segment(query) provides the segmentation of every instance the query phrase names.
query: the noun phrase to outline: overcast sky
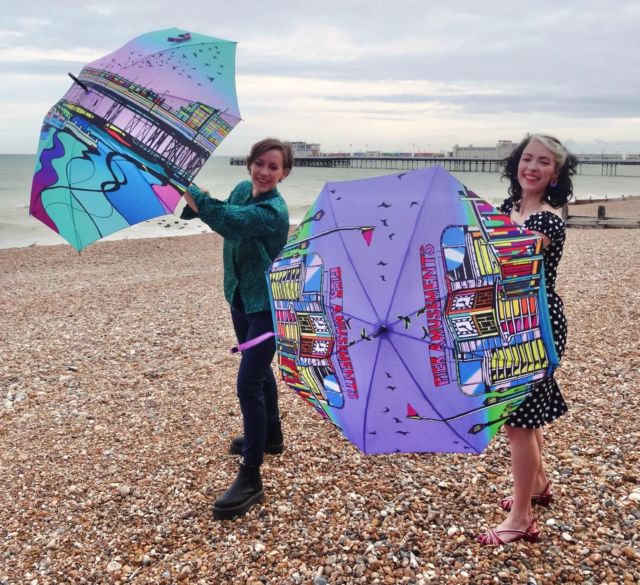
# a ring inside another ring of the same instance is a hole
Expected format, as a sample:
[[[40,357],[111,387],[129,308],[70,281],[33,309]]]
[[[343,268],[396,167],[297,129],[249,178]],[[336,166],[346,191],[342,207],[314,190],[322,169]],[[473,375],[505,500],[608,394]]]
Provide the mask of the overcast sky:
[[[496,0],[315,0],[233,0],[190,0],[183,2],[163,0],[0,0],[0,71],[3,79],[0,100],[0,153],[35,153],[42,116],[69,88],[68,72],[78,74],[84,64],[116,49],[135,36],[153,30],[174,27],[237,41],[237,92],[243,120],[217,150],[222,155],[243,154],[254,141],[266,136],[320,143],[323,150],[449,150],[454,144],[490,146],[500,139],[518,140],[528,131],[552,132],[577,152],[640,152],[640,0],[539,0],[524,2]]]

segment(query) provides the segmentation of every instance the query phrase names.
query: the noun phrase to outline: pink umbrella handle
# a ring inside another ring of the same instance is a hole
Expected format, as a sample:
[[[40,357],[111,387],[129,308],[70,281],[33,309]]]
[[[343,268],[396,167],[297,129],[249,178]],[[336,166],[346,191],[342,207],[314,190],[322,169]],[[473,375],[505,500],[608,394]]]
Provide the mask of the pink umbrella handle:
[[[270,338],[275,336],[274,332],[267,332],[245,342],[233,347],[229,351],[231,354],[244,351],[261,343],[265,341]]]

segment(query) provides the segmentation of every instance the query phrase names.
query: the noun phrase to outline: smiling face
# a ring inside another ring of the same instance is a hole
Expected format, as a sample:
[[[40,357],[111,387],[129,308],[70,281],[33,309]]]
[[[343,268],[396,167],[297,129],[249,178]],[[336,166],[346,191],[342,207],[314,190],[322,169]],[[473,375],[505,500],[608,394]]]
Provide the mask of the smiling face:
[[[547,187],[551,181],[557,179],[558,171],[554,153],[537,140],[533,139],[529,143],[525,148],[521,156],[518,167],[517,178],[522,190],[522,196],[531,196],[542,197]]]
[[[254,197],[267,192],[275,188],[279,182],[287,176],[290,170],[283,168],[283,153],[278,149],[271,149],[258,156],[252,163],[250,167],[250,174],[253,187],[252,192]]]

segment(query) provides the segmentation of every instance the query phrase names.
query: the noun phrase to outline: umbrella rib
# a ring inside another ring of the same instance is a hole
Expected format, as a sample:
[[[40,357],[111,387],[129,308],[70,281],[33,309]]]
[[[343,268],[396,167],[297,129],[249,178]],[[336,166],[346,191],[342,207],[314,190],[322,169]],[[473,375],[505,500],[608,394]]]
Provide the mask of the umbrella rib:
[[[356,268],[348,247],[345,243],[342,230],[338,234],[345,252],[353,270],[354,275],[360,285],[360,287],[372,310],[378,320],[380,319],[379,315],[374,304],[365,287]],[[331,199],[328,195],[327,198],[334,225],[337,225],[337,222],[335,212]],[[327,183],[325,189],[331,184]]]
[[[406,332],[394,330],[393,331],[394,334],[400,336],[422,343],[430,343],[432,340],[429,338],[425,338],[417,337]],[[465,354],[475,357],[481,357],[486,354],[485,350],[479,349],[473,350],[465,350]],[[445,343],[441,343],[442,347],[452,351],[457,351],[457,347]],[[399,322],[399,320],[390,324],[389,328]],[[507,342],[503,347],[513,347]]]
[[[342,315],[348,318],[355,318],[364,324],[365,324],[374,328],[376,324],[368,321],[357,316],[343,311]],[[357,339],[351,342],[350,341],[351,345],[355,345],[365,340],[361,338],[362,339]],[[336,354],[338,350],[337,346],[336,349],[332,352],[332,356]]]
[[[378,357],[380,353],[382,344],[380,339],[378,339],[378,343],[376,353],[374,360],[374,366],[371,371],[371,376],[367,387],[371,389],[367,394],[364,410],[363,424],[362,429],[362,443],[364,452],[367,453],[367,435],[366,428],[367,430],[368,413],[370,401],[372,397],[371,384],[377,370],[379,362]]]
[[[443,423],[458,437],[475,452],[479,453],[478,449],[470,443],[447,422],[447,417],[443,417],[441,413],[423,391],[419,383],[412,374],[411,370],[405,362],[401,353],[394,344],[390,337],[388,340],[391,346],[396,353],[403,366],[423,397],[429,404],[440,418]]]
[[[421,420],[426,420],[434,422],[446,422],[460,419],[472,414],[495,407],[496,404],[489,404],[474,408],[449,417],[445,419],[438,419],[425,417]],[[530,394],[530,390],[525,390],[506,397],[505,399],[498,403],[499,404],[509,404],[508,403],[521,400]],[[508,414],[505,419],[505,420],[509,418]]]
[[[425,194],[424,196],[414,224],[413,231],[409,237],[401,267],[398,273],[398,277],[402,274],[409,257],[410,245],[418,228],[420,216],[424,210],[429,191],[438,173],[434,172],[429,183],[425,188]],[[397,293],[399,288],[400,278],[396,279],[395,287],[390,299],[386,314],[384,319],[385,323],[387,321]]]
[[[74,140],[72,147],[72,156],[69,157],[65,165],[65,171],[68,185],[69,197],[69,207],[72,220],[73,231],[77,246],[75,247],[80,251],[85,247],[76,226],[75,215],[76,209],[73,203],[75,201],[82,209],[96,229],[97,232],[102,236],[97,224],[93,217],[82,202],[76,195],[74,191],[74,188],[71,183],[71,177],[70,166],[76,159],[76,153],[79,148],[79,143]]]
[[[362,322],[363,323],[371,326],[375,326],[375,323],[373,323],[354,314],[348,313],[344,311],[341,313],[349,318],[355,318]]]
[[[407,332],[397,331],[394,328],[393,334],[407,338],[420,343],[430,343],[432,339],[426,338],[422,338],[411,335]],[[470,351],[466,353],[477,355],[484,355],[484,352],[480,351]],[[445,348],[450,350],[455,351],[455,347],[445,344],[440,344]],[[400,321],[395,322],[390,325],[393,326]]]

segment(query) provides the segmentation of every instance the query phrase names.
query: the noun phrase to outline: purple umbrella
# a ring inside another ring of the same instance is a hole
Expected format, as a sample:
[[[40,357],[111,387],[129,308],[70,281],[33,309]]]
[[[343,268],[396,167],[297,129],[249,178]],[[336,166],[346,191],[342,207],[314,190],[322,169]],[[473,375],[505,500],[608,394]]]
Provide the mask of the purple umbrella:
[[[212,153],[240,120],[235,87],[235,42],[183,31],[174,28],[146,33],[133,39],[117,50],[85,66],[68,91],[47,113],[41,129],[36,168],[32,185],[30,214],[58,233],[78,250],[105,236],[143,221],[172,213],[184,192]]]
[[[557,363],[550,325],[543,276],[540,239],[503,216],[440,167],[361,180],[327,184],[268,272],[276,333],[279,368],[285,382],[334,424],[364,453],[409,452],[481,452],[504,422],[530,392],[532,384],[550,373]]]

